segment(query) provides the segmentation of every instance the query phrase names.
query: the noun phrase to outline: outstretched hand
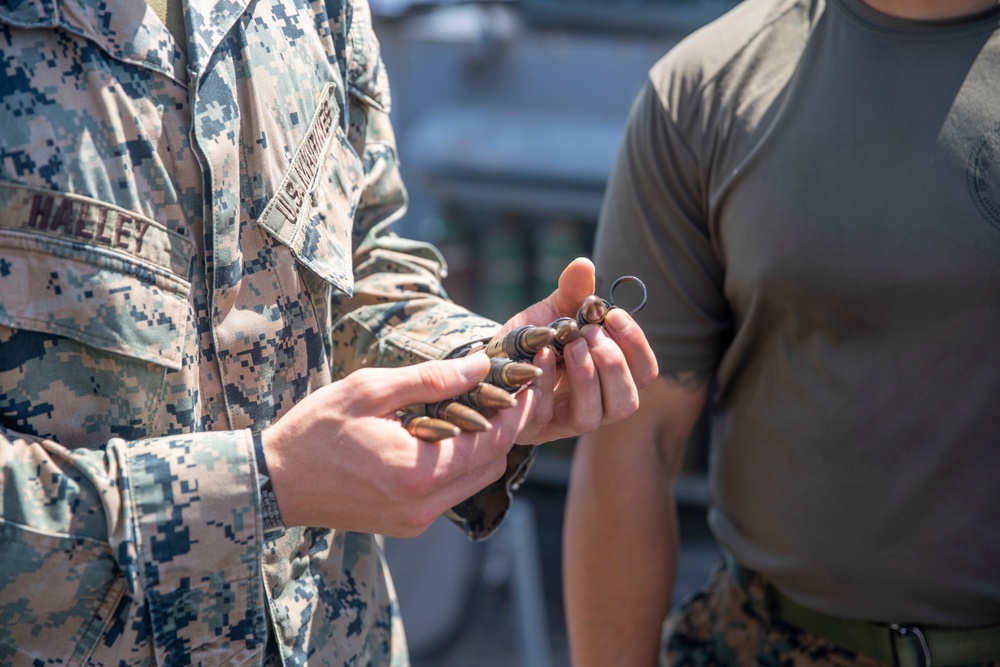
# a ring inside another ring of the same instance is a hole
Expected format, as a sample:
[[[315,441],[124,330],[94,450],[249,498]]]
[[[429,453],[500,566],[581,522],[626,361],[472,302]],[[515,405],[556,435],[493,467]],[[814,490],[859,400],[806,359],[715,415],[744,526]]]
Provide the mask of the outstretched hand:
[[[581,337],[565,346],[562,359],[558,364],[553,349],[546,347],[536,355],[533,363],[543,369],[543,375],[520,395],[530,392],[535,395],[536,405],[533,418],[517,436],[519,444],[536,444],[590,432],[602,425],[615,422],[630,416],[638,407],[638,390],[650,384],[658,375],[657,362],[644,334],[629,314],[621,308],[613,308],[605,319],[604,326],[586,325],[581,329]],[[575,317],[581,304],[595,289],[594,265],[587,258],[578,258],[569,264],[560,276],[557,289],[544,299],[523,310],[505,323],[494,340],[518,326],[527,325],[545,326],[561,317]]]
[[[261,434],[280,512],[285,525],[323,527],[404,537],[418,535],[440,514],[503,476],[516,435],[526,428],[534,409],[534,395],[520,396],[517,405],[498,411],[491,420],[492,429],[480,433],[467,432],[434,443],[411,436],[396,417],[396,409],[416,402],[445,400],[474,388],[486,374],[490,363],[481,351],[459,359],[432,361],[396,369],[364,368],[307,396]]]

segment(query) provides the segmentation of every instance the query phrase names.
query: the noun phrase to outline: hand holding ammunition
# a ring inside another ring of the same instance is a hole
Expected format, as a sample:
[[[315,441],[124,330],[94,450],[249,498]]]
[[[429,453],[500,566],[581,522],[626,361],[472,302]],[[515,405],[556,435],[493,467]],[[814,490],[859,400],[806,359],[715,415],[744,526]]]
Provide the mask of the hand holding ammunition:
[[[513,408],[500,411],[491,418],[492,429],[477,433],[462,432],[455,425],[424,415],[397,415],[399,407],[424,402],[437,403],[472,390],[484,379],[490,366],[486,355],[477,353],[456,359],[431,361],[400,368],[363,368],[307,395],[262,432],[261,437],[282,518],[288,526],[307,526],[409,537],[420,533],[442,513],[494,482],[503,474],[514,440],[533,418],[536,395],[524,394]]]
[[[593,263],[585,258],[578,258],[569,264],[559,277],[557,287],[549,296],[526,308],[505,323],[502,332],[514,339],[518,328],[547,322],[556,333],[548,346],[552,352],[542,348],[531,361],[545,372],[531,382],[533,390],[518,395],[537,398],[537,407],[530,427],[517,436],[520,444],[535,444],[585,433],[607,423],[623,419],[634,412],[638,401],[638,389],[649,384],[657,374],[656,360],[642,330],[631,317],[634,308],[626,309],[615,303],[619,286],[628,281],[642,287],[638,279],[625,276],[614,282],[610,294],[595,295],[596,279]],[[618,300],[633,303],[629,297]]]

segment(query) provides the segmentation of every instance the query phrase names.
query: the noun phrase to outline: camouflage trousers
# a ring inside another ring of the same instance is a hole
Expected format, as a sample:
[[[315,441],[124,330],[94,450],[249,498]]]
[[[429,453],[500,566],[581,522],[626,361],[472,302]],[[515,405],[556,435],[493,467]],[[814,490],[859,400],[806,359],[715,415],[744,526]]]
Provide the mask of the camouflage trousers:
[[[888,667],[885,663],[835,645],[824,639],[770,616],[767,609],[767,581],[757,576],[746,590],[720,563],[705,585],[675,608],[664,623],[659,661],[660,667],[758,666],[777,667]],[[993,667],[1000,667],[1000,662],[981,663]]]

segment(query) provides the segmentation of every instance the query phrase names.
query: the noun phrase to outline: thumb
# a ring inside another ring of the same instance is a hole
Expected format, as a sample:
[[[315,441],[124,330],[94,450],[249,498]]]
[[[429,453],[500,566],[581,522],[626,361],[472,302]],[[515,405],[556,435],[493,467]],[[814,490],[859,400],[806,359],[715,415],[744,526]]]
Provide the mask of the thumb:
[[[595,269],[593,264],[588,258],[580,257],[573,260],[562,272],[558,281],[558,287],[549,298],[553,300],[555,310],[565,316],[573,317],[585,298],[595,292]]]
[[[455,397],[473,388],[486,377],[490,367],[489,359],[482,351],[458,358],[445,360],[433,360],[397,369],[386,369],[389,390],[379,395],[384,404],[379,406],[381,412],[386,413],[405,406],[421,403],[433,403]]]

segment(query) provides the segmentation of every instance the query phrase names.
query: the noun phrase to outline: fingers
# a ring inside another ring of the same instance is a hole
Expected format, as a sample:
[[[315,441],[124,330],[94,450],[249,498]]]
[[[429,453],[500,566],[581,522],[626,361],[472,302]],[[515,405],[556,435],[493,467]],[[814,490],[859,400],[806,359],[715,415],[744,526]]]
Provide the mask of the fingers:
[[[562,421],[575,435],[590,432],[602,425],[619,421],[631,415],[638,408],[638,387],[635,381],[625,352],[602,326],[588,325],[581,329],[581,337],[566,346],[563,357],[565,389],[563,401],[554,403],[552,415],[555,421]],[[638,359],[646,359],[641,349],[644,340],[629,352]],[[638,373],[649,374],[649,368],[642,368]],[[652,372],[655,378],[655,357]]]
[[[594,326],[587,326],[581,331],[588,344],[588,349],[598,377],[603,413],[604,423],[611,423],[626,418],[638,408],[638,389],[633,379],[623,350],[608,334],[604,327]]]
[[[440,402],[475,387],[490,367],[486,355],[481,353],[466,358],[422,364],[400,369],[362,369],[311,394],[288,411],[266,431],[265,443],[270,470],[283,515],[292,524],[411,536],[420,533],[437,515],[499,478],[506,468],[506,459],[518,433],[533,416],[535,401],[533,392],[521,392],[515,405],[499,411],[490,422],[488,431],[455,433],[454,427],[419,416],[397,417],[398,404],[434,399]]]
[[[535,402],[533,424],[543,425],[552,420],[554,412],[554,402],[556,378],[556,354],[552,349],[547,347],[536,354],[533,362],[535,366],[541,369],[542,373],[526,390],[520,393],[532,392]]]
[[[656,358],[646,339],[643,331],[626,311],[620,308],[613,308],[605,318],[605,328],[610,337],[617,343],[624,356],[635,385],[641,389],[651,384],[658,374],[658,366]]]
[[[413,404],[432,403],[449,399],[469,391],[485,378],[490,368],[490,362],[484,353],[474,353],[464,357],[446,360],[433,360],[402,368],[386,369],[362,369],[348,377],[355,385],[352,398],[364,405],[364,411],[374,415],[391,413],[400,407]]]
[[[560,316],[574,316],[583,300],[595,292],[595,269],[593,264],[589,259],[581,257],[574,260],[564,269],[559,278],[557,290],[549,298],[554,301],[554,307]]]
[[[570,390],[569,395],[568,416],[575,431],[581,434],[594,430],[602,423],[604,410],[600,378],[589,347],[590,343],[586,337],[586,331],[581,331],[584,335],[567,345],[564,351],[563,361],[566,371],[566,376]]]

